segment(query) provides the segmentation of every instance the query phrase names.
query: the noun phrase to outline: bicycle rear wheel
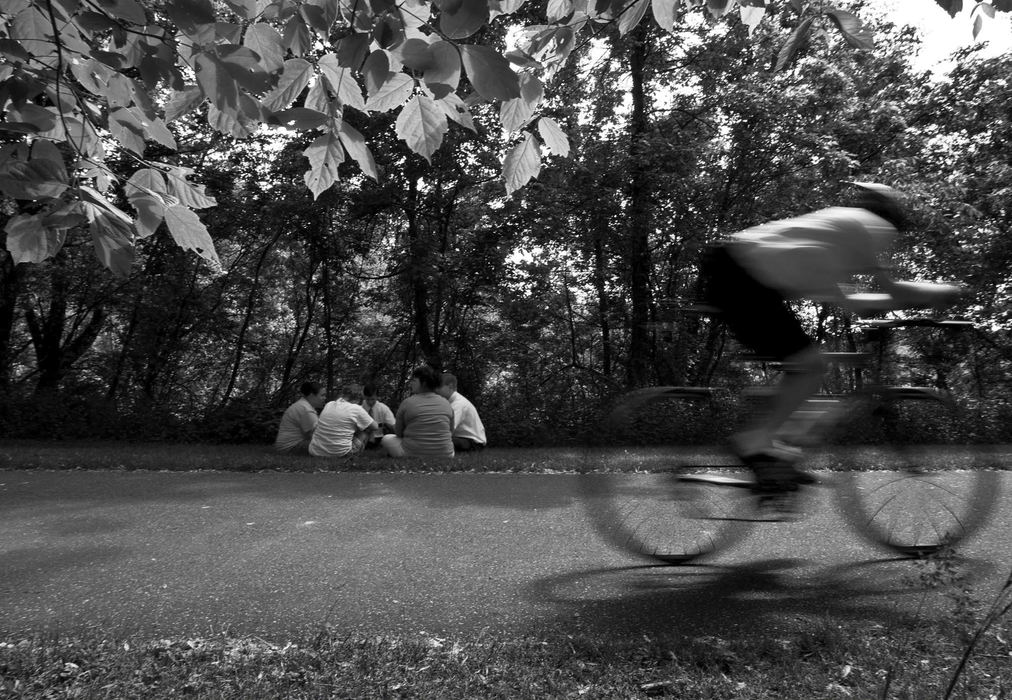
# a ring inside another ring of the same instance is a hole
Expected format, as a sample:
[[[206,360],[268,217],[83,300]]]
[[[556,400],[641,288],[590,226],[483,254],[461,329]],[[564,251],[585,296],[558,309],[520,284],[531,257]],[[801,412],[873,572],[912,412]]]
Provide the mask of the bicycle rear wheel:
[[[631,392],[621,397],[602,424],[601,432],[610,442],[630,445],[630,449],[608,448],[587,451],[586,462],[593,471],[582,478],[587,511],[600,535],[609,543],[628,552],[666,564],[686,564],[730,547],[747,533],[750,515],[755,509],[755,498],[748,487],[752,482],[746,469],[719,465],[723,458],[705,445],[665,444],[651,438],[650,422],[663,418],[664,427],[675,425],[683,435],[679,443],[696,441],[687,434],[695,430],[713,431],[715,407],[709,390],[689,387],[661,387]]]
[[[922,557],[955,547],[977,532],[987,521],[994,507],[1000,481],[989,449],[970,440],[968,427],[953,402],[931,390],[896,388],[863,408],[861,426],[870,438],[865,444],[843,448],[849,458],[848,469],[839,478],[837,492],[842,511],[855,531],[871,542],[903,556]]]

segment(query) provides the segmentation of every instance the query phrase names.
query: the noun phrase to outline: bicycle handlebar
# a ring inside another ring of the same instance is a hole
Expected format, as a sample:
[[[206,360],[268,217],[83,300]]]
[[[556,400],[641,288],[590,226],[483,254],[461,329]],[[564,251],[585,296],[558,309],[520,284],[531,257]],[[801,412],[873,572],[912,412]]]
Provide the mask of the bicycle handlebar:
[[[859,321],[857,325],[872,329],[898,328],[909,327],[927,327],[953,329],[969,329],[975,326],[974,322],[966,320],[952,319],[945,319],[941,320],[927,317],[913,317],[904,319],[880,319]]]

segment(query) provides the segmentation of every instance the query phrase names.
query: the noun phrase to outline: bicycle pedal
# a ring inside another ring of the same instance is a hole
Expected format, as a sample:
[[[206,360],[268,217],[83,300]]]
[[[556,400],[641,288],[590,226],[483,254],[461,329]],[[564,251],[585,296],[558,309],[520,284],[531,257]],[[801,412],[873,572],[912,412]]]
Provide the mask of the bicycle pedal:
[[[780,492],[778,493],[768,493],[760,494],[758,502],[758,510],[770,520],[783,521],[796,519],[800,513],[800,509],[796,492]]]

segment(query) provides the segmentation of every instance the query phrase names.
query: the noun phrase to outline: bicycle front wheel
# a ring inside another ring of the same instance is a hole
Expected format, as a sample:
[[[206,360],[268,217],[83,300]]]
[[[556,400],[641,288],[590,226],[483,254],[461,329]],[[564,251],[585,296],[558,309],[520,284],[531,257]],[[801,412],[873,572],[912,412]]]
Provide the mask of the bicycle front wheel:
[[[953,402],[931,390],[896,388],[863,406],[858,423],[867,440],[840,448],[848,457],[847,470],[840,476],[837,491],[842,511],[853,528],[871,542],[905,557],[925,557],[955,547],[969,538],[985,524],[993,509],[1000,481],[989,449],[970,440],[968,427]]]

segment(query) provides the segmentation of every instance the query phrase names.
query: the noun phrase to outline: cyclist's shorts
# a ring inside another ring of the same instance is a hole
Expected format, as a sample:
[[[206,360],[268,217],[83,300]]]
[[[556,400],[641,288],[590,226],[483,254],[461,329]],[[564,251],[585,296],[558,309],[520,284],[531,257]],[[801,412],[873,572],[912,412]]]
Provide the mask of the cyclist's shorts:
[[[702,271],[705,281],[705,295],[706,303],[720,309],[721,317],[738,340],[756,354],[782,361],[813,345],[781,293],[762,284],[749,274],[730,254],[724,245],[712,249],[703,260]]]

